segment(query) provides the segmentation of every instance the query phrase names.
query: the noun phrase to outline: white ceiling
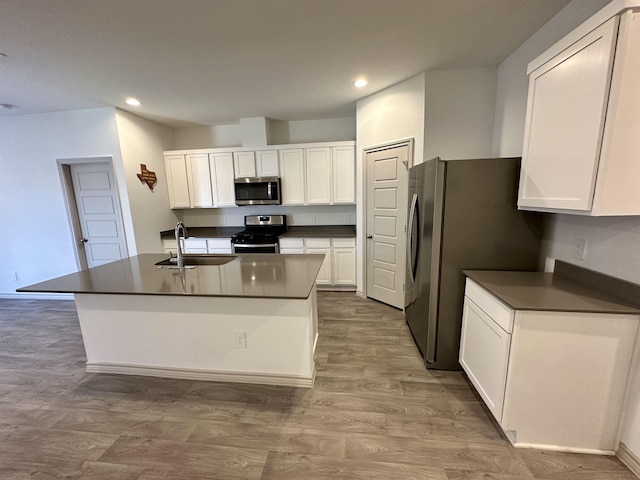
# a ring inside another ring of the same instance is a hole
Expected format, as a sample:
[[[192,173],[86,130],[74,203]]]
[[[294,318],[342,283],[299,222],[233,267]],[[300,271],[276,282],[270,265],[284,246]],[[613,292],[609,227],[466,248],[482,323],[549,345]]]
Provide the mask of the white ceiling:
[[[12,110],[0,109],[0,116],[110,106],[120,107],[171,126],[195,124],[232,124],[244,117],[267,117],[286,121],[353,116],[358,99],[423,71],[497,65],[566,4],[570,0],[0,0],[0,51],[7,57],[0,57],[0,102],[17,105]],[[126,96],[136,96],[144,103],[138,110],[123,104]],[[351,83],[362,75],[371,82],[363,89],[356,89]]]

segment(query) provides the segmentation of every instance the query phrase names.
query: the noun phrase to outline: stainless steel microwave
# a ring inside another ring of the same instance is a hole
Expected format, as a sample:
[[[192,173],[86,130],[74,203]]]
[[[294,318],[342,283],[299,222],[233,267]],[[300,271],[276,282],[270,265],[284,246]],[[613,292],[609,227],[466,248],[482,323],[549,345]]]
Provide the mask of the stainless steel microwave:
[[[235,179],[235,201],[236,205],[268,205],[281,204],[281,198],[280,177],[244,177]]]

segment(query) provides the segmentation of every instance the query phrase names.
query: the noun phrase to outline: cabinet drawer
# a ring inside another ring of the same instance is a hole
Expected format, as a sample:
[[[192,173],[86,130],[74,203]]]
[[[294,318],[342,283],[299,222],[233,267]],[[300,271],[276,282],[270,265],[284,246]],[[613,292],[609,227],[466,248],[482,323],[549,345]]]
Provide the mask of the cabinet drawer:
[[[341,247],[347,248],[351,247],[355,247],[355,238],[333,238],[332,241],[332,246],[340,248]]]
[[[205,239],[191,238],[187,239],[183,239],[183,244],[184,248],[189,250],[200,249],[204,249],[206,252],[207,246],[207,240]]]
[[[305,238],[304,243],[306,248],[331,248],[331,240],[328,238]]]
[[[505,305],[499,300],[471,279],[467,278],[465,288],[465,295],[470,299],[507,333],[511,333],[513,327],[514,311]]]
[[[207,240],[208,247],[210,250],[213,249],[226,249],[230,250],[231,248],[230,238],[213,238]]]
[[[304,248],[304,242],[302,238],[280,238],[279,241],[280,249],[285,248],[297,248],[301,249]]]
[[[304,254],[304,249],[302,248],[281,248],[280,251],[281,254]]]

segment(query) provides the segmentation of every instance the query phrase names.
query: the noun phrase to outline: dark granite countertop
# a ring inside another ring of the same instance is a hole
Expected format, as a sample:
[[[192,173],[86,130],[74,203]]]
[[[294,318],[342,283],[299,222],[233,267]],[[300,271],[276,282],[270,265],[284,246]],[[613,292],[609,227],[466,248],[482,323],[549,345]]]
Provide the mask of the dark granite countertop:
[[[16,291],[87,294],[174,295],[275,298],[303,299],[310,295],[324,257],[317,254],[289,255],[283,254],[239,254],[231,261],[223,265],[204,265],[189,269],[161,268],[154,264],[168,258],[167,254],[142,254],[21,288]]]
[[[212,227],[191,227],[187,226],[187,230],[190,237],[201,238],[229,238],[234,234],[239,232],[245,229],[245,226]],[[173,229],[160,232],[161,239],[175,239],[175,234]]]
[[[279,237],[287,237],[291,238],[300,237],[343,237],[347,238],[356,237],[356,227],[353,225],[324,225],[302,226],[294,226],[288,226],[288,231]]]
[[[292,225],[288,227],[288,231],[279,237],[346,237],[344,238],[356,237],[356,227],[353,225],[323,225],[301,226]],[[244,230],[245,226],[211,227],[191,227],[187,226],[187,230],[190,237],[197,238],[229,238],[234,234]],[[161,240],[170,239],[174,239],[174,230],[168,230],[160,232]]]
[[[464,270],[464,275],[473,280],[514,310],[558,311],[627,314],[640,314],[640,307],[629,301],[587,283],[555,273],[508,271],[490,271]]]

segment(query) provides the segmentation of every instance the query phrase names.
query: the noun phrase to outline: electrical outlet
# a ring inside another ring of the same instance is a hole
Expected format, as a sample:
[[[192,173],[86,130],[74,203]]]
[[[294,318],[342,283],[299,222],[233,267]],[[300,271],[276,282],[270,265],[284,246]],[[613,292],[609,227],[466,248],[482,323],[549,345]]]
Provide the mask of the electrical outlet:
[[[20,280],[19,279],[18,274],[15,270],[11,275],[13,280],[16,281]]]
[[[345,218],[347,224],[351,224],[352,220],[352,218],[350,214],[347,214]]]
[[[234,337],[235,345],[236,348],[246,348],[246,336],[245,332],[241,331],[239,331],[234,333]]]
[[[223,215],[222,217],[221,215],[221,223],[222,225],[226,225],[227,221],[226,218],[227,217]]]
[[[310,223],[312,224],[316,224],[316,215],[311,215],[310,218]]]
[[[580,238],[574,238],[574,248],[573,257],[578,260],[583,261],[585,260],[586,254],[587,244],[586,239]]]

